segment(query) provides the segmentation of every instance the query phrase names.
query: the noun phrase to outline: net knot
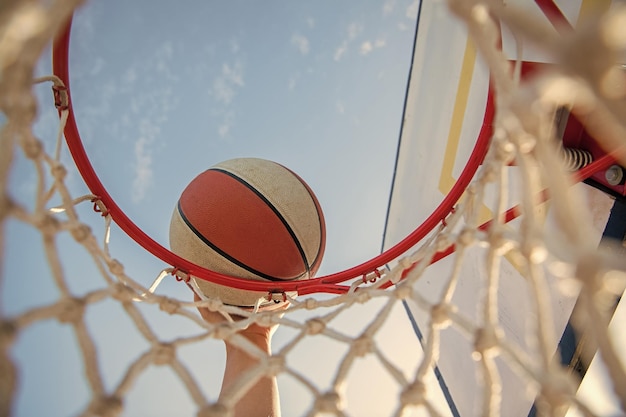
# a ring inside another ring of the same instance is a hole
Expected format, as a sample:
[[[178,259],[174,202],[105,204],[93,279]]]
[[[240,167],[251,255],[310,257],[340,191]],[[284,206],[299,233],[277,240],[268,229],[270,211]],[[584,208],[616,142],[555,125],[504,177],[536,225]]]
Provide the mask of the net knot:
[[[111,296],[116,300],[122,302],[128,302],[133,301],[136,295],[134,290],[126,285],[119,282],[112,285],[113,290]]]
[[[219,402],[206,406],[199,410],[196,416],[199,417],[232,417],[232,412],[229,408]]]
[[[162,297],[159,302],[159,308],[163,311],[171,315],[172,314],[176,313],[180,307],[180,305],[178,301],[167,297]]]
[[[24,153],[26,157],[32,160],[38,159],[42,154],[43,150],[43,146],[40,140],[39,140],[31,136],[24,140],[22,147]]]
[[[39,213],[35,218],[35,225],[41,232],[45,236],[50,237],[57,233],[60,229],[60,224],[58,220],[50,214],[46,213]]]
[[[219,299],[215,298],[209,298],[209,299],[203,301],[203,307],[206,307],[209,311],[213,312],[217,312],[220,311],[224,304]]]
[[[553,412],[557,412],[560,416],[559,410],[563,410],[563,415],[569,407],[571,398],[575,396],[576,387],[572,382],[568,375],[560,370],[550,368],[549,372],[545,373],[540,381],[541,385],[541,390],[537,401],[540,412],[545,406]]]
[[[111,397],[101,397],[93,400],[89,408],[89,412],[86,414],[106,417],[114,417],[119,415],[123,410],[123,403],[121,399],[112,395]]]
[[[603,287],[601,278],[602,272],[603,261],[602,257],[595,253],[588,252],[580,255],[576,266],[576,277],[590,290],[592,295],[596,295]]]
[[[1,194],[3,195],[0,195],[0,221],[4,220],[9,214],[15,206],[14,202],[5,194]]]
[[[235,332],[229,324],[225,323],[219,323],[215,324],[210,332],[210,336],[216,339],[226,340]]]
[[[352,350],[357,357],[362,357],[370,353],[374,350],[374,343],[371,337],[366,335],[362,335],[356,339],[352,342]]]
[[[498,173],[501,167],[499,163],[495,163],[495,161],[491,161],[488,163],[483,165],[483,170],[481,173],[480,179],[481,183],[485,184],[492,183],[496,182],[498,178]]]
[[[496,159],[503,164],[508,164],[514,160],[515,154],[515,147],[511,141],[507,138],[499,137],[500,135],[494,135],[494,138],[498,137],[494,142],[496,154],[495,152]],[[503,133],[503,129],[498,129],[499,133]]]
[[[484,357],[493,357],[497,355],[499,350],[499,340],[502,332],[493,327],[478,328],[475,333],[474,350],[472,356],[475,360],[479,360]]]
[[[489,241],[491,248],[499,254],[503,254],[511,250],[512,242],[507,238],[506,234],[506,230],[503,225],[499,225],[494,223],[489,230]]]
[[[79,322],[82,318],[84,313],[85,307],[85,302],[83,299],[73,298],[67,298],[59,302],[59,311],[57,316],[58,320],[62,323],[71,323],[73,324]]]
[[[532,152],[535,149],[537,141],[535,137],[527,133],[515,135],[512,137],[515,138],[517,147],[519,152],[523,154],[527,154]]]
[[[120,276],[124,274],[124,267],[121,262],[115,259],[111,259],[108,263],[109,269],[111,273],[117,276]]]
[[[17,327],[15,323],[11,321],[0,321],[0,349],[7,347],[12,344],[15,339],[17,335],[18,331]]]
[[[332,391],[323,394],[317,397],[315,402],[314,409],[315,413],[329,413],[337,415],[343,407],[341,396],[336,392]]]
[[[307,336],[308,335],[315,335],[319,334],[325,330],[326,326],[326,324],[322,319],[318,318],[314,318],[307,320],[305,326]]]
[[[446,250],[446,249],[452,245],[452,242],[448,233],[440,233],[437,237],[435,243],[435,247],[438,252]]]
[[[273,315],[269,314],[257,314],[254,318],[254,322],[258,325],[262,327],[271,327],[276,324],[276,322]]]
[[[269,357],[267,362],[268,376],[274,377],[285,371],[285,358],[281,354],[277,356],[273,356]]]
[[[61,182],[63,181],[67,174],[67,169],[62,164],[58,163],[54,163],[50,170],[51,174],[56,181]]]
[[[403,258],[399,259],[399,264],[400,264],[402,269],[405,270],[409,269],[413,264],[410,258],[408,257],[401,257]]]
[[[403,406],[414,405],[420,405],[424,404],[425,400],[426,392],[426,387],[422,381],[415,381],[406,386],[400,395],[400,401]]]
[[[152,350],[152,360],[155,365],[169,365],[174,361],[175,357],[176,350],[174,345],[166,343],[161,343],[155,345]]]
[[[361,291],[356,293],[356,301],[359,303],[363,304],[371,299],[371,295],[369,292],[365,291]]]
[[[459,244],[466,247],[470,246],[474,243],[475,239],[476,233],[475,229],[474,229],[467,227],[462,230],[457,239]]]
[[[312,298],[309,298],[305,300],[304,305],[307,310],[312,310],[317,308],[319,303],[318,302],[318,301]]]
[[[76,242],[81,243],[91,236],[91,228],[87,225],[83,223],[78,223],[73,227],[71,229],[71,234]]]
[[[395,292],[394,294],[398,300],[405,300],[411,298],[413,291],[411,287],[411,286],[404,284],[400,284],[396,287]]]
[[[431,310],[431,317],[432,323],[436,328],[443,329],[447,328],[451,324],[451,320],[449,315],[450,311],[450,306],[445,303],[441,303],[433,306]]]
[[[520,249],[522,253],[531,263],[536,264],[542,263],[547,259],[548,253],[545,247],[538,238],[534,239],[530,238],[521,243]]]

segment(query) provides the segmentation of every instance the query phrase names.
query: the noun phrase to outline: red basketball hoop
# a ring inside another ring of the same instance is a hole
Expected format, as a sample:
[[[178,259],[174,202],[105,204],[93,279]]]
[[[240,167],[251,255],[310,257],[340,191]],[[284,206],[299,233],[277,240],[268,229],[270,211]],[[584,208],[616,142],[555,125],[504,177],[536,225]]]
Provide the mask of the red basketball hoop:
[[[65,84],[67,90],[69,115],[64,133],[71,154],[79,171],[92,193],[98,197],[115,223],[132,239],[152,254],[176,269],[190,275],[219,284],[241,289],[278,293],[296,291],[301,295],[319,292],[342,294],[349,290],[350,286],[340,284],[346,281],[376,273],[385,265],[403,254],[419,242],[448,216],[470,183],[486,154],[492,131],[491,124],[494,114],[493,95],[489,92],[482,126],[473,150],[460,176],[450,191],[428,218],[403,240],[374,258],[348,269],[322,277],[302,281],[276,282],[264,282],[247,280],[228,276],[211,271],[194,264],[173,253],[155,241],[137,226],[122,210],[113,199],[98,177],[87,155],[81,139],[72,108],[69,68],[69,45],[72,20],[66,26],[54,39],[53,52],[53,71]]]

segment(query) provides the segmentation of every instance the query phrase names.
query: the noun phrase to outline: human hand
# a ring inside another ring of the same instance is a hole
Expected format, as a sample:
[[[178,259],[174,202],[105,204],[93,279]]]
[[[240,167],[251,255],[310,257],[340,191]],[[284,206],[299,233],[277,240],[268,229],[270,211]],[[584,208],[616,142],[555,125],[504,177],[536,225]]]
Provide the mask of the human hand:
[[[260,347],[268,347],[272,336],[278,325],[275,325],[268,327],[253,323],[240,331],[239,334],[240,334]],[[198,310],[205,321],[212,324],[217,324],[225,322],[226,318],[220,313],[216,311],[212,311],[205,307],[198,307]],[[272,310],[285,310],[289,305],[288,301],[279,306]],[[231,315],[232,319],[236,321],[244,319],[244,317],[236,315]],[[201,299],[194,291],[194,301],[198,303]],[[228,340],[224,342],[229,346]]]
[[[246,394],[234,407],[234,417],[240,417],[263,417],[267,416],[280,417],[280,405],[278,388],[275,376],[265,376],[257,381],[254,386],[249,389]],[[220,397],[232,395],[230,391],[247,371],[259,365],[259,355],[250,355],[247,350],[242,349],[228,339],[224,340],[226,347],[226,361]],[[266,354],[271,356],[271,337],[277,325],[267,327],[254,323],[239,331],[238,334],[246,338]],[[212,324],[218,324],[226,321],[225,317],[217,311],[211,311],[205,307],[199,307],[198,309],[203,319]],[[285,310],[289,303],[285,302],[283,306],[276,306],[277,309]],[[234,321],[244,319],[243,317],[231,315]],[[200,297],[194,293],[194,302],[201,301]]]

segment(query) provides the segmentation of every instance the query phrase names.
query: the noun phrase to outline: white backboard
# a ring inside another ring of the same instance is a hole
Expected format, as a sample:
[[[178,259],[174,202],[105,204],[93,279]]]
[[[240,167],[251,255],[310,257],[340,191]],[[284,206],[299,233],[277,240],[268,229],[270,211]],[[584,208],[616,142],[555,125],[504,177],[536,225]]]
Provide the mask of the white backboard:
[[[427,218],[451,189],[465,165],[484,123],[489,86],[489,72],[468,36],[465,27],[448,12],[446,2],[422,0],[409,88],[384,241],[384,249],[392,247]],[[473,342],[456,330],[448,329],[442,333],[441,350],[438,366],[442,376],[439,387],[447,396],[452,415],[468,416],[477,415],[482,406],[477,363],[472,358]],[[528,316],[531,306],[524,279],[509,260],[504,259],[500,271],[499,320],[509,339],[528,352],[532,343],[526,337],[533,318]],[[461,281],[453,299],[461,313],[478,321],[481,281],[483,277],[484,252],[476,248],[464,261]],[[498,364],[503,386],[501,416],[528,416],[536,394],[503,362]],[[594,221],[591,240],[599,242],[612,205],[611,199],[594,189],[582,184],[576,187],[587,202]],[[445,259],[428,268],[425,274],[417,283],[418,291],[431,300],[438,300],[446,277],[450,274],[452,259]],[[554,320],[555,340],[559,341],[576,301],[574,297],[568,297],[556,292],[551,294]],[[557,5],[573,26],[589,10],[587,2],[575,1],[569,2],[559,1]],[[409,301],[408,306],[418,334],[427,330],[430,314]],[[550,20],[542,11],[537,2],[516,0],[511,3],[532,13],[537,19]],[[548,62],[541,53],[526,45],[522,57],[523,61]],[[515,44],[503,27],[503,49],[510,59],[515,59]],[[516,203],[515,167],[508,167],[512,178],[510,207]],[[480,222],[490,219],[491,210],[484,206]],[[549,202],[543,210],[549,210]]]

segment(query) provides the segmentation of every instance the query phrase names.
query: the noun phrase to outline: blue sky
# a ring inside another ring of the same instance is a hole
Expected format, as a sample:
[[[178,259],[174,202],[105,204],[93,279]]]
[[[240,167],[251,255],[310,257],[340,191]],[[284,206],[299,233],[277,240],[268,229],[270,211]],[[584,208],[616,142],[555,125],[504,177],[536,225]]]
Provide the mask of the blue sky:
[[[312,2],[246,4],[238,2],[156,5],[152,2],[93,3],[76,18],[72,42],[72,90],[76,115],[82,136],[94,158],[93,163],[114,196],[133,219],[160,241],[167,240],[164,223],[180,191],[193,177],[215,163],[234,157],[251,156],[274,160],[294,170],[307,181],[319,197],[328,222],[328,254],[320,272],[333,272],[369,258],[379,251],[398,138],[412,46],[416,4],[408,1],[326,3]]]
[[[326,217],[328,236],[325,258],[318,275],[337,272],[379,254],[394,166],[413,41],[417,3],[412,0],[341,2],[162,2],[121,0],[89,3],[75,15],[70,53],[71,90],[78,127],[90,159],[105,186],[124,211],[155,240],[166,246],[170,215],[183,188],[193,177],[219,161],[242,156],[262,157],[284,164],[305,179],[318,196]],[[44,403],[47,415],[73,415],[82,408],[88,392],[81,378],[81,363],[71,331],[50,319],[27,328],[15,346],[14,355],[23,372],[16,410],[17,417],[41,414]],[[21,262],[26,252],[30,259],[44,259],[38,236],[15,221],[7,224],[7,235],[13,244],[7,249],[5,275],[30,277],[22,280],[8,280],[3,288],[3,310],[11,316],[34,306],[54,302],[58,296],[44,262]],[[116,386],[126,366],[148,347],[117,304],[105,301],[90,308],[86,318],[98,346],[105,386]],[[191,415],[194,406],[179,385],[167,386],[168,371],[158,368],[144,373],[127,399],[128,415]],[[123,262],[129,275],[147,287],[165,265],[144,251],[113,226],[111,253]],[[70,287],[77,295],[101,286],[91,260],[64,235],[57,241]],[[202,376],[198,382],[207,393],[218,392],[223,348],[216,342],[184,349],[185,360]],[[57,119],[47,84],[36,89],[42,105],[35,131],[51,152]],[[28,206],[34,191],[34,177],[26,161],[18,155],[11,186],[16,199]],[[147,307],[141,307],[164,340],[194,333],[196,329]],[[325,361],[341,354],[341,348],[313,344],[292,355],[305,365],[333,370]],[[406,342],[403,349],[414,350],[416,341],[403,311],[394,312],[399,325],[383,333],[388,343]],[[286,383],[283,393],[285,415],[297,415],[307,406],[296,386]],[[67,182],[74,196],[89,193],[65,150],[62,158],[69,168]],[[100,239],[103,232],[102,220],[86,204],[78,212]],[[353,332],[378,310],[372,308],[340,321]],[[170,279],[158,291],[188,300],[188,290]],[[357,415],[379,415],[385,401],[378,399],[372,403],[363,402]],[[50,73],[49,53],[45,54],[38,69],[38,76]],[[321,385],[328,384],[329,374],[310,374]],[[361,373],[377,366],[365,361]],[[385,390],[394,384],[379,380]]]

